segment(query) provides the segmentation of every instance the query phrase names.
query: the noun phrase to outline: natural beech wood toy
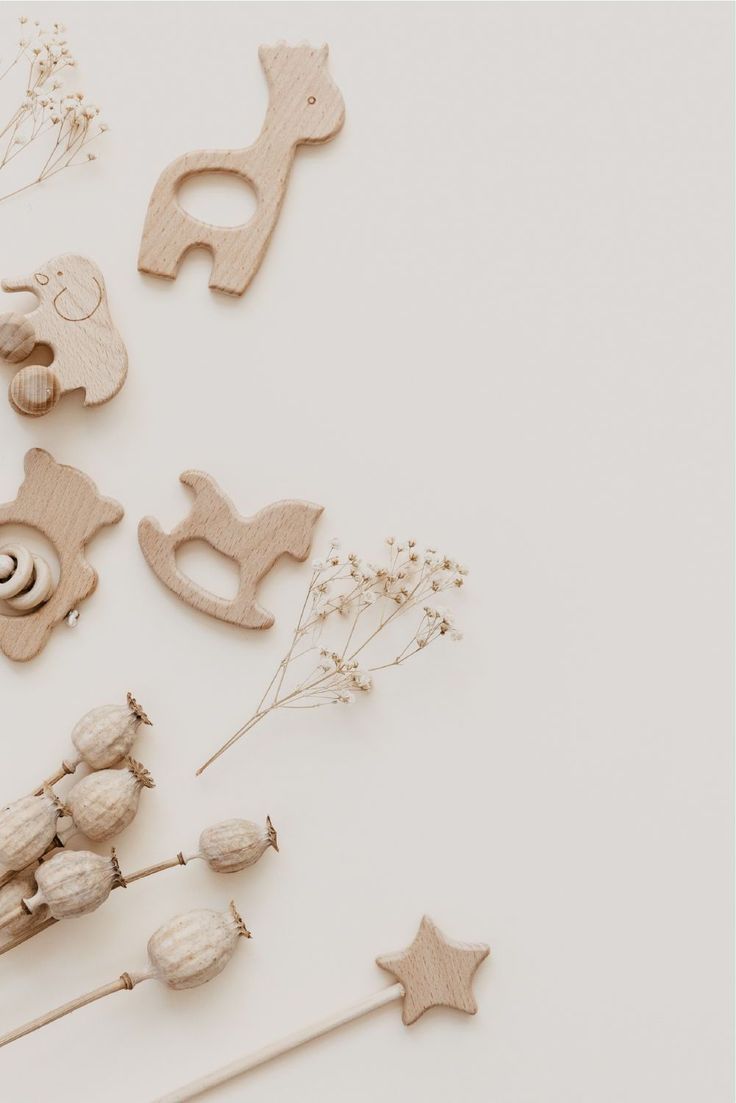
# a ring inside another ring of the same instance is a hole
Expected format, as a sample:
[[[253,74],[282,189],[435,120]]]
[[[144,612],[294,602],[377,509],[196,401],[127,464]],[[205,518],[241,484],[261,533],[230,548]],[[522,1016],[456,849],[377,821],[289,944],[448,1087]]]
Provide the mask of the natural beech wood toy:
[[[96,588],[98,576],[85,557],[85,546],[103,526],[119,523],[124,511],[118,502],[100,495],[90,477],[73,467],[59,464],[44,450],[32,449],[24,456],[25,478],[14,501],[0,506],[0,525],[22,525],[37,529],[52,543],[58,557],[60,573],[58,583],[48,599],[36,607],[27,610],[15,608],[15,615],[5,612],[0,601],[0,651],[13,660],[26,661],[38,654],[45,644],[52,630]],[[7,583],[17,571],[21,555],[17,545],[11,545],[11,551],[2,554],[16,563],[15,569],[3,558],[0,573],[5,573]],[[11,553],[13,546],[18,552],[18,557]]]
[[[191,512],[170,534],[165,533],[153,517],[144,517],[138,528],[140,546],[147,561],[160,580],[177,596],[193,607],[220,620],[247,628],[260,629],[269,628],[274,622],[273,616],[256,602],[256,587],[281,555],[286,554],[304,562],[309,552],[313,527],[324,508],[308,502],[287,500],[270,504],[249,519],[241,516],[210,475],[197,471],[185,471],[179,480],[192,489],[195,497]],[[176,550],[184,544],[197,539],[204,540],[215,550],[234,560],[240,567],[239,592],[230,600],[216,596],[194,582],[181,572],[176,563]]]
[[[486,945],[457,943],[445,937],[429,918],[424,917],[413,943],[409,948],[399,953],[377,958],[377,964],[397,977],[397,983],[382,989],[358,1003],[292,1034],[158,1099],[155,1103],[184,1103],[246,1072],[395,1000],[403,999],[403,1023],[409,1026],[431,1007],[444,1006],[473,1014],[478,1010],[472,991],[472,981],[477,968],[490,952]]]
[[[70,254],[57,257],[31,276],[18,280],[2,280],[4,291],[30,291],[38,297],[39,305],[30,314],[8,313],[0,315],[0,358],[12,363],[19,363],[27,358],[38,344],[50,346],[54,358],[51,365],[29,364],[17,372],[10,385],[9,396],[11,404],[20,413],[35,417],[48,413],[65,393],[79,389],[84,392],[84,406],[97,406],[113,398],[123,385],[127,372],[127,351],[111,319],[102,273],[92,261],[80,256]]]
[[[119,991],[132,990],[138,983],[155,978],[175,990],[196,987],[212,979],[222,971],[232,956],[241,936],[252,937],[232,902],[228,911],[196,910],[178,916],[166,923],[153,934],[148,943],[149,968],[139,972],[123,972],[119,978],[29,1022],[23,1026],[0,1037],[1,1047],[103,997]]]
[[[260,265],[279,215],[297,145],[326,143],[338,133],[344,123],[344,103],[327,70],[328,47],[290,46],[280,43],[273,47],[261,46],[258,53],[268,82],[269,102],[262,130],[253,146],[232,150],[203,150],[189,153],[172,162],[163,172],[153,190],[143,231],[138,264],[138,270],[173,280],[185,253],[197,245],[209,249],[213,258],[209,287],[233,295],[243,295]],[[219,227],[195,219],[178,204],[177,189],[186,178],[205,172],[229,172],[244,178],[255,190],[257,209],[250,221],[237,227]]]

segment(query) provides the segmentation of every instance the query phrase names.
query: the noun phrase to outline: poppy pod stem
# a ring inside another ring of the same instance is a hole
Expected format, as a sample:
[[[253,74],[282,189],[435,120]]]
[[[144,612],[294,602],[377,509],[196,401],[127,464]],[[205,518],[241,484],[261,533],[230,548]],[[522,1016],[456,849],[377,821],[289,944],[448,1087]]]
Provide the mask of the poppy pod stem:
[[[4,954],[9,951],[16,948],[45,929],[60,921],[52,917],[48,917],[15,937],[11,940],[0,945],[0,955]]]
[[[130,990],[142,981],[153,978],[175,990],[197,987],[216,977],[228,964],[241,937],[251,938],[250,933],[233,903],[223,912],[201,909],[181,914],[159,927],[150,938],[147,946],[149,970],[137,973],[124,972],[117,979],[42,1015],[0,1037],[0,1048],[25,1036],[91,1003],[121,990]]]
[[[157,873],[180,865],[184,867],[194,856],[185,856],[180,851],[175,858],[147,867],[130,874],[125,874],[124,883],[128,885],[136,881]]]
[[[131,990],[137,984],[151,977],[151,973],[137,974],[132,974],[125,972],[115,980],[89,992],[51,1011],[0,1037],[0,1048],[57,1020],[72,1012],[118,991]]]

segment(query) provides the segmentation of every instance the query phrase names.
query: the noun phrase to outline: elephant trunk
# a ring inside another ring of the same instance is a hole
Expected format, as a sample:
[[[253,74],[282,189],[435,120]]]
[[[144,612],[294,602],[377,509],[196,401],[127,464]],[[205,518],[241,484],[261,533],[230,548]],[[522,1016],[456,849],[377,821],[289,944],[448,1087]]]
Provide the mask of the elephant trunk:
[[[37,286],[34,276],[30,276],[15,280],[9,280],[3,279],[1,285],[3,290],[7,292],[13,292],[26,291],[33,292],[37,290]]]

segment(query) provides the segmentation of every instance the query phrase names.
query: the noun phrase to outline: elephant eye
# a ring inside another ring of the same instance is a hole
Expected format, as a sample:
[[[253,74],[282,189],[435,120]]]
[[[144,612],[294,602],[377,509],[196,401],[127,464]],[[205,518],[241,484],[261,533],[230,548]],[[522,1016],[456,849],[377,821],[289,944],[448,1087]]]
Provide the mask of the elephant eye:
[[[314,105],[316,102],[316,97],[312,96],[308,96],[307,103],[310,105]]]
[[[57,271],[56,275],[60,277],[63,276],[63,272],[61,271]]]

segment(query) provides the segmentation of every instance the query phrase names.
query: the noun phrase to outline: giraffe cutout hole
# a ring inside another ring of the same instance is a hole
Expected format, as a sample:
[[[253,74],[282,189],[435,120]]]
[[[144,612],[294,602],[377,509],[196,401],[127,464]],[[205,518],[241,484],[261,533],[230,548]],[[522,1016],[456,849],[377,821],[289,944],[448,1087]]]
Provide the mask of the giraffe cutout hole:
[[[231,558],[213,547],[204,539],[193,539],[182,544],[176,549],[175,556],[177,567],[195,583],[219,599],[231,601],[237,596],[240,574],[237,563]]]
[[[220,171],[199,173],[185,179],[179,187],[177,197],[180,205],[190,216],[207,225],[227,228],[242,227],[249,223],[256,211],[257,203],[255,191],[245,178],[233,172]]]

